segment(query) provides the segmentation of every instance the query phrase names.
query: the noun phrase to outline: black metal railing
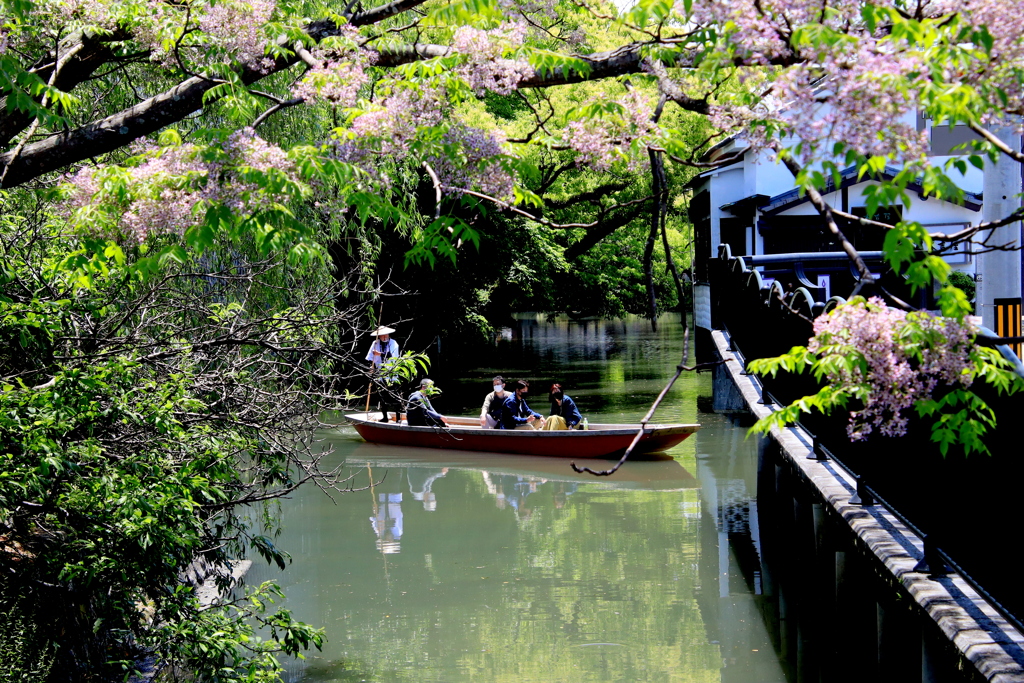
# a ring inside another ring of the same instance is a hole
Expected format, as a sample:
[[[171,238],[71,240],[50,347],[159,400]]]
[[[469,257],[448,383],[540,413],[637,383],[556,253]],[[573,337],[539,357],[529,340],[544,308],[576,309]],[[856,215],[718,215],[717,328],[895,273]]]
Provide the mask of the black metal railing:
[[[944,457],[931,439],[931,424],[912,415],[907,434],[899,439],[873,438],[870,445],[848,442],[843,417],[814,414],[802,418],[799,427],[811,439],[813,459],[829,458],[856,480],[860,476],[860,501],[875,499],[924,541],[925,557],[918,567],[939,578],[943,563],[951,567],[1015,628],[1024,632],[1024,598],[1013,575],[1005,571],[1013,551],[1000,524],[992,524],[993,519],[1013,520],[1019,517],[1017,482],[1024,480],[1024,459],[1004,443],[988,456],[966,454],[954,451]],[[830,308],[837,296],[823,302],[796,281],[783,284],[779,276],[770,285],[757,270],[748,267],[749,257],[732,257],[726,252],[709,265],[712,328],[725,330],[745,373],[746,359],[780,356],[796,345],[806,345],[813,332],[813,319]],[[814,394],[822,387],[810,374],[782,373],[774,377],[755,378],[762,389],[761,403],[786,405],[797,397]],[[1024,392],[1007,397],[981,382],[974,390],[997,414],[1002,429],[1024,413]],[[935,491],[955,492],[957,505],[935,502]],[[890,291],[899,294],[899,282],[892,279]],[[832,294],[846,292],[837,289],[838,278],[833,278]],[[810,258],[805,274],[813,274]]]
[[[926,573],[933,579],[947,577],[946,566],[953,570],[1015,629],[1024,635],[1024,622],[984,588],[978,580],[934,541],[934,535],[925,532],[865,481],[864,477],[856,472],[826,447],[808,427],[798,420],[794,423],[812,442],[812,453],[807,459],[833,462],[855,480],[856,488],[849,502],[854,505],[871,506],[880,505],[923,541],[922,557],[912,571]],[[748,373],[759,385],[762,397],[759,403],[769,407],[773,405],[784,405],[766,389],[760,377],[752,373]]]

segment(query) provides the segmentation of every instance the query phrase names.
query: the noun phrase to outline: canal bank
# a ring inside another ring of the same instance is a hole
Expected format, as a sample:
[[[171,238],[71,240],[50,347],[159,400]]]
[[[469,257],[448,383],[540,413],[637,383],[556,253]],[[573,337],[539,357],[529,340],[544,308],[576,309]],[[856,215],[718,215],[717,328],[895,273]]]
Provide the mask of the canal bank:
[[[799,646],[782,646],[795,659],[800,680],[820,680],[837,667],[846,667],[851,681],[865,677],[924,682],[952,680],[1024,681],[1024,637],[959,574],[941,572],[941,559],[930,554],[925,563],[925,542],[885,507],[874,503],[852,475],[822,456],[811,435],[796,427],[776,430],[760,443],[758,493],[759,508],[772,507],[778,533],[773,543],[781,565],[793,564],[804,569],[806,577],[776,592],[778,632]],[[742,407],[757,419],[776,409],[765,397],[756,378],[743,372],[740,362],[726,362],[715,370],[715,405],[732,410]],[[711,333],[719,359],[735,358],[728,333]]]

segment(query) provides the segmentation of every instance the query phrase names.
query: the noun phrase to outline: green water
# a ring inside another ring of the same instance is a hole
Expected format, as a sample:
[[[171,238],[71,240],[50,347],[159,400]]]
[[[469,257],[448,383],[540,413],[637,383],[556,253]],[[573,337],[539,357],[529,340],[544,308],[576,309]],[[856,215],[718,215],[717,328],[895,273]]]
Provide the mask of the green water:
[[[627,463],[616,476],[598,479],[573,473],[566,460],[389,447],[364,443],[347,427],[323,435],[336,449],[329,459],[346,467],[357,490],[330,498],[309,485],[283,504],[285,531],[279,543],[295,560],[283,574],[256,565],[247,578],[250,582],[273,577],[281,582],[295,617],[327,629],[325,650],[286,664],[290,681],[454,682],[459,681],[782,681],[786,680],[758,611],[759,578],[742,560],[756,551],[756,529],[751,529],[756,459],[753,441],[744,441],[744,429],[717,415],[697,414],[696,396],[709,391],[707,376],[687,374],[670,394],[658,420],[703,423],[703,430],[660,459]],[[442,377],[438,409],[451,414],[474,414],[487,391],[492,374],[561,381],[586,416],[595,421],[638,421],[679,362],[683,339],[677,320],[664,319],[656,335],[641,321],[592,321],[584,324],[528,318],[512,338],[484,349],[459,381]],[[536,398],[534,408],[546,413],[544,402]]]

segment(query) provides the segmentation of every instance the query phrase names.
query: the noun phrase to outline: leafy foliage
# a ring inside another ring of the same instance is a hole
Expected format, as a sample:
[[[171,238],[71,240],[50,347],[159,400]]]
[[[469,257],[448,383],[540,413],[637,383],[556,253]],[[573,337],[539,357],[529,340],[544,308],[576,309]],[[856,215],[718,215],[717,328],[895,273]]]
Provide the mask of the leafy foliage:
[[[15,593],[4,597],[28,616],[40,614],[45,603],[50,624],[39,632],[55,639],[24,647],[25,665],[46,665],[52,677],[121,676],[148,652],[211,681],[252,681],[276,678],[279,654],[293,655],[322,642],[323,632],[293,620],[287,611],[268,611],[274,585],[246,591],[244,600],[211,604],[199,591],[224,592],[234,563],[252,553],[283,566],[289,558],[273,545],[274,518],[247,513],[315,476],[323,487],[337,485],[335,474],[319,471],[319,458],[303,442],[323,409],[343,407],[352,363],[344,338],[362,306],[339,307],[337,285],[293,291],[288,283],[304,277],[316,282],[316,261],[297,271],[282,256],[261,260],[256,249],[211,249],[142,278],[132,266],[133,251],[109,257],[84,285],[70,253],[78,243],[75,233],[62,229],[63,219],[22,200],[25,215],[8,223],[1,242],[6,257],[0,337],[5,340],[0,391],[0,563]],[[264,622],[273,637],[263,642],[252,634]]]

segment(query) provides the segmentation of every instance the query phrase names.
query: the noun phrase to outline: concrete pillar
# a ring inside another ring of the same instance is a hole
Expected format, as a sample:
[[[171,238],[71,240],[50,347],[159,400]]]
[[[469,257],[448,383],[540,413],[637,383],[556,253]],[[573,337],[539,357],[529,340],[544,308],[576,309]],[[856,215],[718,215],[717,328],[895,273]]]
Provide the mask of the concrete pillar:
[[[825,510],[822,503],[812,503],[812,518],[814,539],[815,557],[818,562],[822,558],[825,550],[825,532],[826,523]]]
[[[796,646],[796,621],[790,593],[790,581],[784,581],[778,588],[779,651],[782,659],[791,665],[795,664]]]
[[[844,549],[835,551],[834,580],[834,602],[835,608],[833,626],[829,634],[830,642],[833,646],[831,654],[833,658],[832,662],[836,672],[835,680],[841,683],[857,680],[857,666],[853,658],[857,655],[853,642],[855,626],[851,624],[849,611],[853,600],[850,572],[852,568],[848,561],[850,554]]]
[[[835,597],[837,604],[842,604],[847,589],[847,553],[844,551],[835,551]]]
[[[794,582],[797,599],[796,651],[795,656],[796,683],[815,683],[815,669],[814,665],[818,632],[814,623],[816,614],[815,601],[818,578],[814,570],[815,564],[815,548],[811,510],[811,505],[802,489],[802,483],[794,475],[792,488],[793,498],[793,527],[791,547],[791,553],[799,573]]]
[[[813,673],[810,669],[809,663],[810,659],[809,655],[810,645],[807,641],[808,634],[804,626],[805,619],[804,610],[801,608],[796,630],[796,650],[795,661],[796,683],[811,683]]]
[[[995,317],[994,300],[1004,298],[1021,299],[1022,274],[1021,269],[1021,251],[995,251],[977,255],[977,271],[980,277],[977,288],[978,313],[982,316],[984,326],[995,331]],[[983,222],[998,220],[1012,213],[1020,207],[1020,200],[1017,196],[1022,190],[1021,165],[1001,154],[996,164],[985,161],[984,186]],[[1021,246],[1021,222],[1016,222],[994,230],[989,243],[993,245],[1012,243]],[[999,139],[1015,150],[1021,150],[1021,138],[1011,128],[998,128],[992,130]],[[983,239],[987,236],[983,234],[978,237]]]
[[[876,601],[876,659],[880,671],[885,671],[890,662],[890,654],[887,650],[889,634],[890,624],[891,619],[887,617],[887,610],[880,601]]]
[[[936,637],[926,628],[922,628],[920,640],[921,644],[921,683],[940,683],[948,677],[942,675],[942,654]]]
[[[731,377],[730,371],[723,364],[712,367],[712,387],[713,393],[712,408],[715,413],[748,413],[746,403],[741,393]]]

